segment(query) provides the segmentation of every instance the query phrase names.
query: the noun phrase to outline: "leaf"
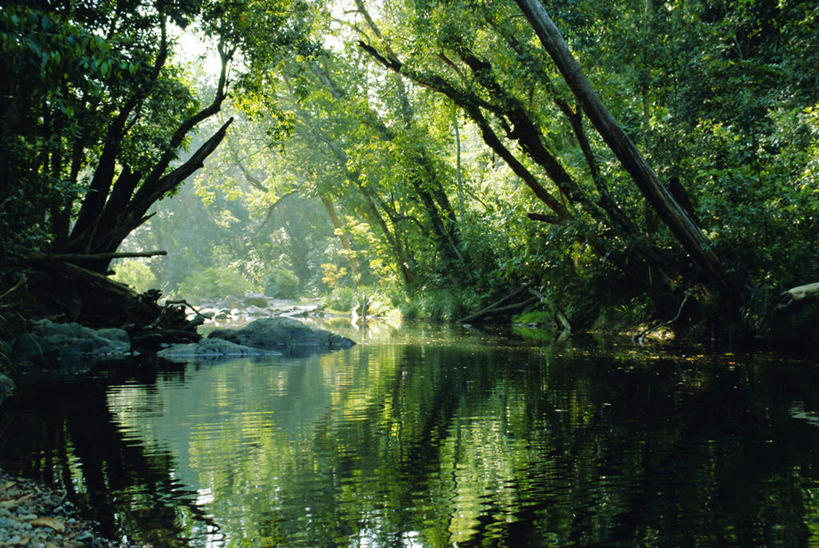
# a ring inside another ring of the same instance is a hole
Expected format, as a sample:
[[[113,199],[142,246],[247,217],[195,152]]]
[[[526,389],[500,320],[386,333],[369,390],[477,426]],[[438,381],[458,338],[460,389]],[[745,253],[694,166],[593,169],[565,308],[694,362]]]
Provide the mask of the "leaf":
[[[39,527],[48,527],[53,529],[58,532],[65,532],[65,523],[61,520],[55,518],[45,517],[39,517],[29,522],[32,526]]]
[[[17,506],[22,502],[32,497],[34,495],[30,493],[20,497],[16,499],[13,499],[0,501],[0,506]]]

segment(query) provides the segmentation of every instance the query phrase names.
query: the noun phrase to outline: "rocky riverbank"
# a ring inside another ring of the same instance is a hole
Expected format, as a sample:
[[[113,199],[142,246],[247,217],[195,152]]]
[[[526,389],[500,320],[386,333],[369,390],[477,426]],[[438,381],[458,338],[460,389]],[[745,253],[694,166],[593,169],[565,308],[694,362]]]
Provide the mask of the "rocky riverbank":
[[[77,510],[70,501],[66,501],[66,494],[46,488],[34,481],[13,476],[0,471],[0,546],[24,546],[40,548],[73,547],[129,547],[96,534],[96,524],[81,518]]]

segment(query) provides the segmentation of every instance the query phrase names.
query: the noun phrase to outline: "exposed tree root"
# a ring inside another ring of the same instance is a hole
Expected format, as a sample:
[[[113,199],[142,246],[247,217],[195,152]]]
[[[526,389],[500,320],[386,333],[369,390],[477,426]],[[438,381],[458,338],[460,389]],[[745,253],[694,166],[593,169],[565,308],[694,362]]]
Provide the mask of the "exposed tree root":
[[[159,304],[160,292],[155,289],[139,295],[125,285],[114,281],[103,275],[52,256],[46,259],[39,255],[30,260],[26,276],[21,282],[25,284],[25,291],[17,288],[13,305],[27,321],[46,318],[56,322],[76,322],[91,328],[114,327],[125,329],[130,335],[134,349],[142,351],[156,350],[162,342],[192,342],[200,339],[193,323],[187,320],[184,308],[177,303]]]

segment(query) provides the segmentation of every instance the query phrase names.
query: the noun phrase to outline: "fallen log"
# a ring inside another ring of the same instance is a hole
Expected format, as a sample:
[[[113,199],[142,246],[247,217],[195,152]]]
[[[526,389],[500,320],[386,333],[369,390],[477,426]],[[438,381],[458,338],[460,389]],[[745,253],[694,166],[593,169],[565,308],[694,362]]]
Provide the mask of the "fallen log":
[[[792,288],[782,293],[782,296],[786,298],[787,302],[779,306],[781,307],[785,307],[796,301],[799,301],[819,294],[819,282],[807,284]]]
[[[500,306],[503,305],[512,299],[516,297],[526,290],[526,286],[521,286],[511,293],[481,309],[463,318],[459,319],[456,323],[467,323],[483,317],[495,310]]]

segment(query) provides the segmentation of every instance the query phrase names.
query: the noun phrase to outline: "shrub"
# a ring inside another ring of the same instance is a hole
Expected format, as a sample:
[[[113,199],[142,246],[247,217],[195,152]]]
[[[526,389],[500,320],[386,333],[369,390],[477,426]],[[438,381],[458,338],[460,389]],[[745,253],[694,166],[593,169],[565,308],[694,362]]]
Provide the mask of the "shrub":
[[[338,287],[333,289],[331,293],[325,297],[324,302],[325,306],[332,310],[347,312],[350,312],[356,303],[359,296],[359,292],[356,289],[347,287]]]
[[[283,299],[293,299],[299,296],[299,279],[295,274],[286,269],[276,267],[269,271],[264,280],[264,290],[265,294],[271,297]]]
[[[228,295],[241,295],[254,290],[253,284],[237,272],[229,267],[211,267],[204,270],[197,271],[185,278],[179,285],[177,292],[180,296],[189,299],[216,298]]]

